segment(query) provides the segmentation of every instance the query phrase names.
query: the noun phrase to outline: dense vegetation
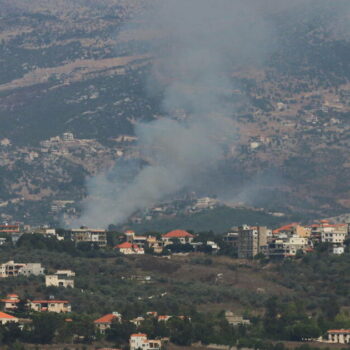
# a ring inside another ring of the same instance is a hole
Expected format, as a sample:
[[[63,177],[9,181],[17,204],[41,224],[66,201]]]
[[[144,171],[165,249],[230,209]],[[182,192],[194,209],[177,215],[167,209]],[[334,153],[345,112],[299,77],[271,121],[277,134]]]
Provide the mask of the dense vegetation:
[[[350,265],[350,253],[339,256],[329,255],[322,245],[313,254],[299,255],[298,259],[272,263],[263,258],[248,263],[222,256],[192,252],[189,256],[167,259],[149,256],[131,257],[120,256],[111,249],[101,250],[85,245],[76,246],[68,240],[61,242],[38,235],[24,235],[14,247],[9,243],[1,249],[2,260],[14,259],[18,262],[41,262],[49,272],[59,269],[73,269],[76,273],[76,289],[51,287],[46,288],[42,277],[19,277],[0,280],[0,292],[2,296],[14,292],[18,293],[23,301],[16,314],[20,317],[30,317],[34,320],[21,331],[13,325],[0,328],[0,340],[4,344],[11,344],[14,339],[30,343],[73,342],[90,342],[104,338],[94,330],[92,321],[107,313],[118,310],[123,316],[123,323],[114,323],[105,336],[106,340],[119,346],[125,346],[131,333],[137,330],[135,326],[127,321],[155,310],[160,314],[174,316],[169,322],[159,322],[149,317],[142,323],[138,330],[146,333],[151,337],[169,337],[172,342],[179,345],[189,345],[193,342],[211,343],[257,347],[261,349],[275,349],[274,341],[299,341],[322,336],[329,328],[350,328],[350,280],[348,272]],[[25,299],[48,298],[53,295],[58,299],[71,300],[73,313],[68,315],[29,313],[24,304]],[[224,312],[228,309],[237,310],[252,322],[250,326],[232,327],[227,323]],[[111,248],[115,242],[117,232],[109,241]],[[201,238],[210,238],[213,233],[203,233]],[[186,316],[183,320],[175,316]]]

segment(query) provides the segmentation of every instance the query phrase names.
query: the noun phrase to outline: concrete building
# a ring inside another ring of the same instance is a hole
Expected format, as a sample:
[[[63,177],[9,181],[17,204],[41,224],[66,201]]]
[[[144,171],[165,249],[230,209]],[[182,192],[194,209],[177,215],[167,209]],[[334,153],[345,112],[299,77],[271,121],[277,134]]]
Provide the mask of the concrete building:
[[[230,311],[226,311],[225,313],[225,317],[227,321],[230,325],[236,326],[243,325],[250,325],[250,321],[246,319],[245,319],[241,316],[236,315],[232,312]]]
[[[350,329],[336,329],[334,330],[328,330],[327,332],[328,338],[328,342],[330,343],[349,344],[350,344]]]
[[[269,243],[268,248],[268,255],[271,257],[277,257],[282,258],[295,256],[298,251],[306,252],[311,249],[308,238],[296,236],[297,235],[291,236],[281,234],[278,238],[276,238],[271,242]]]
[[[69,301],[65,300],[36,300],[32,301],[29,301],[29,306],[33,311],[42,312],[66,313],[71,312],[71,305]]]
[[[13,261],[8,261],[8,262],[0,265],[0,278],[15,277],[19,276],[20,275],[28,276],[33,275],[40,275],[44,274],[44,269],[41,265],[40,263],[16,263]]]
[[[130,344],[130,350],[134,350],[143,349],[141,350],[161,349],[161,340],[148,340],[146,334],[138,333],[136,334],[132,334],[130,337],[129,346]]]
[[[266,250],[267,242],[267,228],[263,226],[255,226],[251,227],[251,226],[244,225],[244,226],[239,227],[238,238],[238,258],[245,259],[251,259],[258,254]]]
[[[97,244],[100,248],[103,248],[107,246],[107,235],[106,230],[102,229],[78,228],[80,229],[72,229],[71,232],[72,238],[76,243],[85,242],[93,243]]]
[[[52,286],[57,287],[63,287],[65,288],[69,287],[74,288],[74,282],[75,272],[74,272],[70,270],[59,270],[54,274],[45,276],[45,283],[46,287]]]

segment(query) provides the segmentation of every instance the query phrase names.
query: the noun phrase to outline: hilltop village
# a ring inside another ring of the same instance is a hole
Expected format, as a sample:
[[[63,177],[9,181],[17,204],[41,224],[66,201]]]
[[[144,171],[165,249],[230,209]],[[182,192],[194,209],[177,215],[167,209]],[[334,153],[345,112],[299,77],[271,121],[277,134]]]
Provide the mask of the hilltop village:
[[[23,342],[45,343],[56,342],[63,333],[65,342],[104,344],[117,344],[119,348],[134,350],[140,349],[159,349],[176,345],[190,345],[197,342],[206,346],[217,344],[228,346],[237,345],[244,341],[248,333],[251,337],[260,321],[263,326],[272,308],[279,307],[270,295],[275,287],[260,283],[255,275],[251,285],[258,298],[265,300],[262,306],[258,301],[255,312],[249,306],[251,301],[239,301],[241,297],[236,296],[235,309],[228,305],[208,323],[214,322],[211,336],[195,335],[207,314],[193,309],[198,300],[190,307],[178,306],[169,300],[178,292],[168,286],[171,278],[176,285],[182,278],[173,276],[175,270],[189,266],[203,266],[204,271],[188,270],[185,274],[190,280],[200,278],[201,284],[209,283],[217,288],[225,286],[240,290],[240,280],[245,279],[239,270],[264,269],[304,261],[322,256],[332,259],[349,258],[349,225],[345,223],[332,223],[326,219],[310,225],[294,223],[271,229],[265,226],[239,226],[222,235],[216,235],[212,232],[196,233],[178,229],[165,233],[153,233],[138,235],[132,230],[121,232],[83,227],[68,230],[5,224],[0,226],[2,261],[0,268],[0,289],[2,293],[0,319],[3,344],[8,344],[15,336]],[[296,340],[303,342],[348,344],[350,331],[336,326],[347,325],[348,315],[339,309],[337,320],[327,322],[321,326],[315,322],[316,314],[310,314],[302,308],[294,321],[299,329],[278,339]],[[101,286],[105,291],[113,285],[112,279],[127,292],[124,297],[134,304],[133,309],[115,309],[117,300],[110,303],[103,299],[103,307],[88,306],[98,291],[86,278],[97,278],[101,274]],[[55,254],[66,254],[65,262],[56,261]],[[43,324],[47,322],[48,334],[38,333]],[[220,296],[221,300],[231,300],[232,296]],[[110,264],[126,268],[114,270]],[[85,261],[86,266],[82,268],[79,261]],[[108,271],[110,277],[102,277]],[[346,318],[340,323],[340,317]],[[265,328],[265,332],[274,332]],[[29,249],[33,254],[26,254]],[[229,269],[223,267],[228,263]],[[276,318],[277,323],[283,321]]]

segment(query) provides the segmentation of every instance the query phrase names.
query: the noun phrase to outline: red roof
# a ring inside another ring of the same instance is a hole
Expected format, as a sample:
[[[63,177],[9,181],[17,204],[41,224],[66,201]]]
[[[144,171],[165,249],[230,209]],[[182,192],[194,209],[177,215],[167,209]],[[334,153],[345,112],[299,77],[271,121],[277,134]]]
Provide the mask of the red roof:
[[[134,246],[129,242],[124,242],[116,246],[116,248],[121,249],[130,249]]]
[[[0,312],[0,319],[15,319],[17,318],[13,316],[5,313],[4,312]]]
[[[292,224],[285,225],[281,227],[274,230],[273,229],[273,234],[277,234],[284,231],[287,231],[294,227],[298,225],[298,223],[290,223]]]
[[[345,333],[350,333],[350,329],[339,329],[335,330],[328,330],[327,333],[342,333],[340,334]]]
[[[31,302],[37,304],[46,303],[67,303],[68,305],[69,301],[65,300],[35,300]]]
[[[93,322],[95,323],[111,323],[113,320],[119,318],[116,315],[112,314],[109,314],[105,315],[98,319]]]
[[[8,294],[7,297],[17,297],[18,299],[18,295],[16,294]]]
[[[21,301],[18,299],[1,299],[0,301],[6,303],[18,303]]]
[[[142,333],[138,333],[136,334],[132,334],[131,337],[147,337],[147,335]]]
[[[195,236],[191,234],[186,231],[182,230],[173,230],[163,235],[163,237],[168,238],[176,238],[189,237],[193,237]]]

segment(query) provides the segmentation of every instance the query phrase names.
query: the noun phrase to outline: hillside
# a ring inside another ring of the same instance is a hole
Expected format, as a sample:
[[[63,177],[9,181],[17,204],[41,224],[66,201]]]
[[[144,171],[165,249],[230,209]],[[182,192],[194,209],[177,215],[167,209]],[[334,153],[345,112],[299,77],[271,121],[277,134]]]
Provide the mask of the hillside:
[[[145,1],[106,0],[96,5],[89,1],[56,1],[54,5],[48,1],[33,0],[30,6],[23,0],[10,1],[4,0],[0,9],[0,134],[1,178],[0,199],[3,220],[39,223],[56,223],[67,213],[64,208],[57,213],[50,210],[55,200],[72,201],[75,213],[80,213],[79,203],[87,194],[87,182],[90,177],[108,169],[120,158],[144,162],[136,143],[114,142],[119,136],[134,136],[136,124],[164,118],[162,101],[163,92],[151,87],[149,76],[153,64],[160,58],[153,56],[161,34],[145,28],[139,16],[147,6]],[[248,61],[238,70],[233,68],[230,78],[235,89],[229,95],[237,137],[227,148],[224,165],[207,185],[197,189],[200,194],[213,193],[231,201],[308,218],[331,216],[347,213],[350,208],[349,196],[350,162],[348,148],[350,144],[349,59],[350,45],[345,27],[337,22],[344,20],[341,13],[343,2],[339,2],[339,8],[316,6],[314,11],[277,12],[269,15],[277,33],[276,42],[262,61],[258,63]],[[43,147],[42,142],[71,131],[77,139],[92,142],[71,148],[62,146]],[[162,227],[163,223],[155,223],[153,227]]]

